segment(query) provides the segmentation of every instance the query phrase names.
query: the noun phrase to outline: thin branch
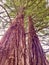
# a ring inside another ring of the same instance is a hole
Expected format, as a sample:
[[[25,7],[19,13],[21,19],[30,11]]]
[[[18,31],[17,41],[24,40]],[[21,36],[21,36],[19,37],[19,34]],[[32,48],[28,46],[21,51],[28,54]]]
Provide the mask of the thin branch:
[[[4,12],[6,11],[2,11],[1,13],[0,11],[0,14],[6,13]]]
[[[48,43],[44,44],[46,43],[41,43],[48,46],[49,46],[49,44]]]
[[[8,21],[1,16],[0,17],[0,18],[7,22]]]
[[[13,12],[15,12],[6,4],[4,4],[5,6]]]
[[[4,6],[0,4],[0,6],[4,9],[8,16],[11,22],[11,19],[9,15],[9,14]]]
[[[43,26],[36,31],[39,31],[45,28],[49,27],[49,25],[45,26],[47,25]]]
[[[3,4],[9,9],[13,12],[15,11],[11,9],[10,6],[9,6],[5,3],[2,1]]]
[[[49,49],[48,49],[43,53],[48,53],[49,51]]]

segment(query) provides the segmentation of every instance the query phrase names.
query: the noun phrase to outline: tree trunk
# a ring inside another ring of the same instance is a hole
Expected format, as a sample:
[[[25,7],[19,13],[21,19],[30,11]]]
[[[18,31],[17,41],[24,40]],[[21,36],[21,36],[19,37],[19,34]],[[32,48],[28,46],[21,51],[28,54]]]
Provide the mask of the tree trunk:
[[[0,65],[49,65],[48,61],[46,59],[45,55],[41,46],[37,35],[36,36],[36,31],[34,30],[34,26],[33,26],[31,17],[29,17],[29,27],[28,40],[28,44],[27,44],[25,31],[24,28],[24,15],[20,14],[19,13],[12,23],[10,27],[7,31],[2,39],[1,38],[0,45]]]
[[[40,44],[39,38],[38,37],[34,28],[33,23],[31,16],[28,17],[29,21],[29,29],[28,40],[29,50],[30,56],[29,54],[30,57],[29,62],[30,60],[30,65],[49,65],[48,61],[46,59],[45,54]]]
[[[24,16],[22,15],[17,15],[17,16],[13,22],[12,23],[10,27],[5,34],[1,41],[0,46],[0,65],[25,65],[25,60],[24,62],[25,56],[25,37],[24,24]]]

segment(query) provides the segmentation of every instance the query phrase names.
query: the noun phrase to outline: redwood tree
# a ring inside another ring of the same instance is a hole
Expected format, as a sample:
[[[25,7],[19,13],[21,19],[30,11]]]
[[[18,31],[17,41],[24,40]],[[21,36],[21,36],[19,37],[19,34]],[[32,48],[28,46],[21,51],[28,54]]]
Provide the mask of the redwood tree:
[[[28,41],[29,48],[30,56],[29,54],[30,58],[29,61],[30,59],[30,65],[49,65],[48,61],[46,59],[45,54],[42,48],[38,37],[35,30],[31,16],[28,17],[29,21],[29,28]]]
[[[0,42],[0,65],[49,65],[48,61],[47,61],[43,50],[40,44],[40,42],[37,35],[35,30],[33,24],[31,16],[29,16],[28,21],[29,19],[29,24],[28,22],[29,27],[28,25],[29,29],[28,36],[26,36],[28,34],[25,33],[24,26],[24,12],[25,14],[27,13],[23,11],[25,11],[25,7],[21,6],[19,6],[18,8],[19,12],[18,10],[16,17],[12,23],[7,31],[3,37]],[[26,41],[26,38],[28,37],[28,41]],[[32,4],[32,1],[31,2]]]
[[[12,23],[7,31],[2,39],[1,38],[0,45],[0,65],[49,65],[48,61],[47,61],[43,50],[40,44],[40,42],[37,35],[33,25],[32,22],[33,24],[31,16],[29,16],[28,20],[29,18],[29,24],[28,22],[29,26],[28,25],[29,29],[28,36],[28,41],[26,41],[26,35],[28,34],[25,33],[24,26],[24,15],[20,13],[18,13],[16,17]],[[26,43],[27,42],[29,43]]]
[[[10,27],[7,31],[2,39],[1,38],[0,45],[0,65],[24,65],[25,63],[25,37],[24,24],[23,25],[24,21],[23,23],[24,19],[24,16],[22,14],[18,14],[16,18],[14,20],[10,26]]]

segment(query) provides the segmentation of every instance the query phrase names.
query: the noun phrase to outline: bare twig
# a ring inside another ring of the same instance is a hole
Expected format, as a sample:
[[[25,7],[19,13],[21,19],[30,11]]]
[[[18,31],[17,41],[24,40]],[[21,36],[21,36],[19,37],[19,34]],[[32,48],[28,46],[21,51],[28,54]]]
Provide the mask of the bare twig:
[[[11,22],[11,19],[9,15],[9,14],[4,6],[0,4],[0,6],[4,9],[8,16]]]
[[[6,4],[4,4],[5,6],[13,12],[15,12]]]
[[[48,53],[49,51],[49,49],[48,49],[43,53]]]
[[[1,13],[0,11],[0,14],[2,14],[6,11],[2,11]]]
[[[7,22],[8,21],[1,16],[0,17],[0,18]]]
[[[48,46],[49,46],[49,44],[48,43],[44,44],[46,43],[41,43]]]

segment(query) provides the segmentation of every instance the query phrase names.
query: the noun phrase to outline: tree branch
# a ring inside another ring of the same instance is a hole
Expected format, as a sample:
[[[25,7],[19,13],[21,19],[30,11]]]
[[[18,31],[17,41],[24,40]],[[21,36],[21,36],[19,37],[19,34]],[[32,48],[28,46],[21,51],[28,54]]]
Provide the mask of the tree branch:
[[[8,16],[11,22],[11,19],[9,15],[9,14],[4,6],[0,4],[0,6],[4,9]]]
[[[45,28],[49,27],[49,25],[45,26],[47,25],[43,26],[36,31],[39,31]]]
[[[15,12],[6,4],[4,4],[5,6],[13,12]]]
[[[7,22],[7,20],[0,16],[0,18],[1,18],[5,21]]]

